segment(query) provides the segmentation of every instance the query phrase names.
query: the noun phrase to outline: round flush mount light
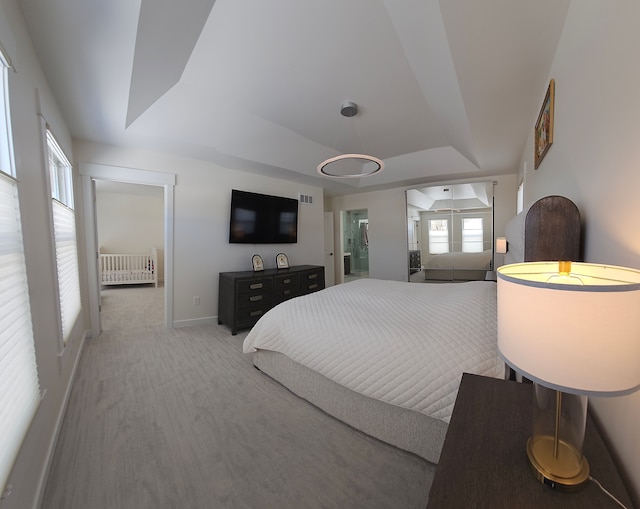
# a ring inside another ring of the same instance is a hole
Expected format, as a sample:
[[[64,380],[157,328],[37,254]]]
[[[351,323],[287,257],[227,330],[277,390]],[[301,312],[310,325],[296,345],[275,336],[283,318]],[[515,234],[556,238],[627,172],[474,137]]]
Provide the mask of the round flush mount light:
[[[384,167],[384,162],[376,157],[363,154],[345,154],[330,158],[318,165],[317,170],[320,175],[336,178],[355,178],[372,176],[382,171]]]
[[[333,178],[356,178],[372,176],[382,171],[384,167],[384,162],[377,158],[369,155],[353,153],[344,154],[327,159],[317,166],[317,171],[321,175]],[[350,118],[355,117],[359,112],[357,103],[350,101],[345,101],[340,106],[340,114],[345,117]]]

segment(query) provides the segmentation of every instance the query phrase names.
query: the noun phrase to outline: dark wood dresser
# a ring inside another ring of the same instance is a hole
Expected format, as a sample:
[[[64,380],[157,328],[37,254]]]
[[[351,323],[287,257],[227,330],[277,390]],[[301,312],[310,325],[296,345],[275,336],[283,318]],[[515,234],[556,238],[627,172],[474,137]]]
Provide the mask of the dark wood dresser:
[[[223,272],[219,274],[218,324],[224,324],[230,327],[232,334],[236,335],[238,330],[252,327],[264,313],[276,305],[288,299],[321,290],[325,287],[324,266],[302,265],[283,269],[271,269],[260,271]]]

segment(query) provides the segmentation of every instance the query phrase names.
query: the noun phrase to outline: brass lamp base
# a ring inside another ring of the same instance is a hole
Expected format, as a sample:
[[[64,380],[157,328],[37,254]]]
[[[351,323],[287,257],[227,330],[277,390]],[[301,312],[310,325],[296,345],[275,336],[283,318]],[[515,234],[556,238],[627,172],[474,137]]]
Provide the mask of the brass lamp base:
[[[536,478],[549,487],[563,491],[579,491],[589,479],[589,465],[587,461],[575,447],[565,441],[556,441],[553,436],[546,435],[532,437],[528,439],[526,448],[531,468]]]

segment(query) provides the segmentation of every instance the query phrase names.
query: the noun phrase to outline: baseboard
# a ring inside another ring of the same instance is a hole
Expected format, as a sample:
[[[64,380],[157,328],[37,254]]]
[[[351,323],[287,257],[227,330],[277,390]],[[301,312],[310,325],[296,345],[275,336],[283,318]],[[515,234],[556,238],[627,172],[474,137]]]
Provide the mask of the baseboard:
[[[46,455],[45,467],[42,472],[38,483],[37,492],[35,499],[35,503],[32,509],[38,509],[41,507],[47,480],[50,472],[54,454],[61,429],[68,405],[71,392],[76,376],[80,360],[86,339],[91,336],[90,331],[85,331],[83,335],[79,346],[78,351],[65,393],[62,405],[56,421],[55,430]]]
[[[172,325],[176,328],[192,326],[197,325],[203,325],[218,324],[218,319],[217,315],[212,317],[208,317],[195,319],[181,320],[174,320]]]

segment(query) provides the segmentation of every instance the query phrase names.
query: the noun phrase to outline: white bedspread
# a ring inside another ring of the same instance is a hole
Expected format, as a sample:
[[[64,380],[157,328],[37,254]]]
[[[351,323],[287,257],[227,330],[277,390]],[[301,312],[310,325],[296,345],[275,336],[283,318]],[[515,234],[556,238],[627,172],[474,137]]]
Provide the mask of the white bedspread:
[[[451,415],[462,372],[498,377],[504,377],[504,363],[498,358],[496,334],[496,284],[491,282],[474,282],[454,284],[421,284],[365,279],[328,288],[322,291],[287,301],[277,306],[264,315],[246,337],[243,347],[245,354],[260,349],[283,353],[293,360],[353,390],[388,403],[418,411],[447,422]]]

